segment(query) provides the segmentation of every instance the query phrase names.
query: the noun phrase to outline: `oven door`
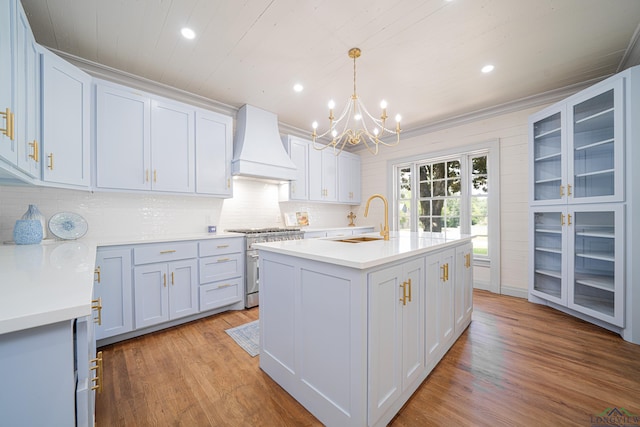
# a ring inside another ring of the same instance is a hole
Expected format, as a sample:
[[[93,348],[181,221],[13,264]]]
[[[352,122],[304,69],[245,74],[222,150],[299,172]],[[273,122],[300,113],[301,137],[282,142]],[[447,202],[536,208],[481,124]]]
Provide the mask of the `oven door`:
[[[245,306],[248,308],[258,306],[259,277],[259,262],[258,252],[254,250],[246,252],[246,293]]]

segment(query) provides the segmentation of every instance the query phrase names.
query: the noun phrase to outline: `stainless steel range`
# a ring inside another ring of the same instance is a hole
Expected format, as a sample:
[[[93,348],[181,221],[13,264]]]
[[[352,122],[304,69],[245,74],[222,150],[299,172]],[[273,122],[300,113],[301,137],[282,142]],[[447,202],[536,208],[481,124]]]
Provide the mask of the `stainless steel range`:
[[[245,266],[245,307],[250,308],[259,305],[259,278],[258,251],[252,247],[254,243],[271,242],[287,240],[298,240],[304,238],[304,232],[297,228],[267,228],[257,229],[251,228],[249,229],[231,229],[225,231],[245,234],[246,259]]]

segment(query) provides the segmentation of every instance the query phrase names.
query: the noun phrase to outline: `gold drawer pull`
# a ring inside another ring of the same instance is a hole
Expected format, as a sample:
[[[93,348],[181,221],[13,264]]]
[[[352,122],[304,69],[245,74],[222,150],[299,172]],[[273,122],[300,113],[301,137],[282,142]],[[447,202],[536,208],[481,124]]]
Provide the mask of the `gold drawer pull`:
[[[15,126],[15,118],[14,113],[11,112],[10,108],[6,108],[5,112],[0,112],[0,116],[4,116],[6,125],[5,124],[5,128],[0,128],[0,131],[5,135],[11,140],[13,141],[15,136],[14,132]]]
[[[226,262],[230,260],[230,258],[221,258],[216,261],[218,262]]]
[[[229,245],[227,244],[223,245],[218,245],[217,248],[220,249],[229,247]]]
[[[233,286],[232,285],[227,283],[225,284],[220,285],[216,288],[219,289],[229,287]]]
[[[92,310],[97,310],[97,317],[93,318],[94,323],[97,323],[98,325],[102,325],[102,321],[101,312],[102,308],[101,297],[97,298],[99,299],[92,300]]]
[[[175,250],[163,250],[165,251],[160,251],[160,254],[165,254],[174,253],[177,251]]]
[[[96,364],[89,369],[95,371],[95,377],[91,378],[91,381],[95,384],[91,388],[91,390],[97,390],[98,394],[102,392],[103,375],[103,354],[101,350],[97,354],[95,359],[91,359],[90,363],[94,363]]]

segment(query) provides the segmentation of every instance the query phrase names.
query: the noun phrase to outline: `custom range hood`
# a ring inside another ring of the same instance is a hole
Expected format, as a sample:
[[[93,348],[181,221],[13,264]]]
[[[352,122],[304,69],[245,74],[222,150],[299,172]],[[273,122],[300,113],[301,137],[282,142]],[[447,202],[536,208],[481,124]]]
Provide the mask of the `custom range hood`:
[[[236,130],[234,144],[234,154],[232,162],[232,175],[283,181],[295,179],[297,168],[286,152],[279,133],[277,115],[250,105],[245,105],[239,109],[237,115]]]

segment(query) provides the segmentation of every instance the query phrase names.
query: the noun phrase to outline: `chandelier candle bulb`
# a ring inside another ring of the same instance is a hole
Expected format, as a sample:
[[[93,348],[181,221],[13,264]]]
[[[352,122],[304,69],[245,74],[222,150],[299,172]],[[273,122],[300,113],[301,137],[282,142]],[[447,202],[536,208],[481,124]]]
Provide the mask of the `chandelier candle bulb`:
[[[398,144],[400,139],[400,115],[395,116],[397,122],[395,130],[386,128],[387,110],[387,100],[380,101],[381,115],[379,119],[371,115],[359,98],[356,91],[356,60],[361,54],[361,49],[353,48],[348,51],[348,56],[353,59],[353,92],[344,109],[337,119],[334,115],[335,102],[331,99],[328,104],[329,110],[329,128],[325,133],[317,134],[317,122],[313,122],[312,140],[314,149],[322,150],[332,146],[335,154],[339,155],[347,144],[354,146],[362,143],[369,152],[376,155],[381,144],[387,146],[394,146]],[[386,142],[382,139],[386,134],[391,135],[396,135],[395,141]],[[333,137],[330,142],[322,142],[317,140],[329,136]]]

